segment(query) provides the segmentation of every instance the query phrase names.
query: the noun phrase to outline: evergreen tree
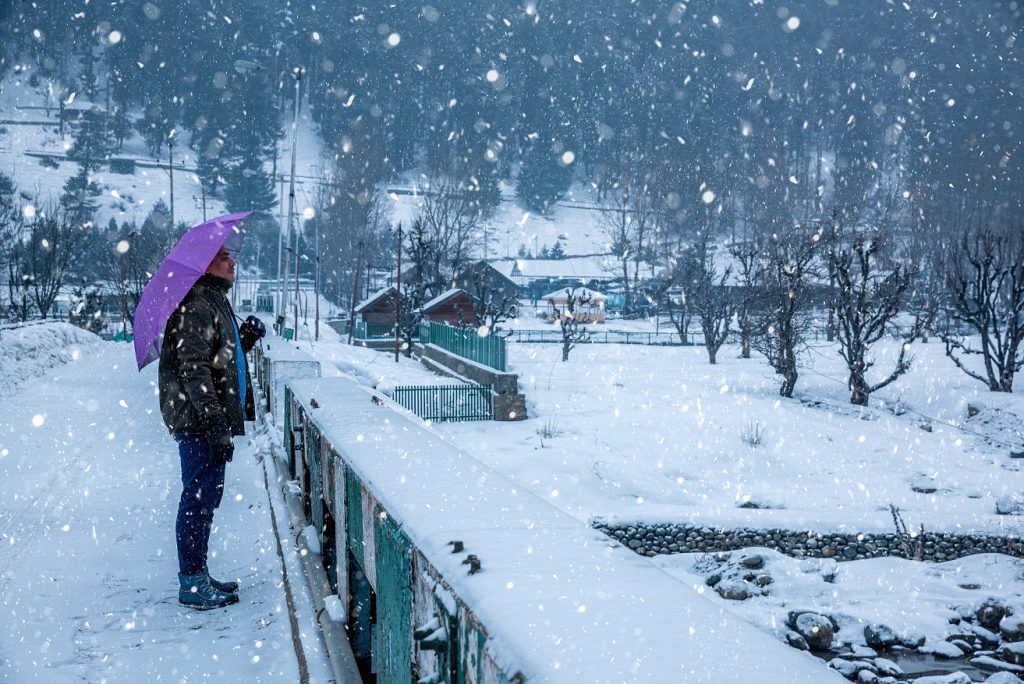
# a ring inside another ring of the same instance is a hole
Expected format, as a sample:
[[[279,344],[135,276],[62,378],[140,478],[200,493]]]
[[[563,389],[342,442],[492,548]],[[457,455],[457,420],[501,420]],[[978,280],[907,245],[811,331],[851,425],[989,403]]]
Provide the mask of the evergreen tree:
[[[106,161],[111,147],[110,135],[103,117],[93,112],[89,112],[75,133],[74,142],[67,152],[67,157],[79,163],[81,169],[86,175],[90,175]]]
[[[97,208],[97,204],[93,198],[101,193],[98,184],[93,181],[84,166],[79,172],[65,183],[60,201],[61,206],[67,210],[73,221],[81,225],[90,222]]]
[[[555,203],[564,196],[572,180],[572,165],[563,163],[562,158],[554,153],[547,144],[539,143],[533,145],[525,156],[517,179],[516,196],[523,206],[538,213],[547,214]]]

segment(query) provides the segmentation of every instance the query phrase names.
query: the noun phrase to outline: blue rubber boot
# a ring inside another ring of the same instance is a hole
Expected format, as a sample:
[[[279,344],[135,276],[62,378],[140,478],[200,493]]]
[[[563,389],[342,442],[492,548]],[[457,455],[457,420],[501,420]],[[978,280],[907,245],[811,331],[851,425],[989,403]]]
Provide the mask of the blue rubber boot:
[[[224,593],[237,593],[239,589],[239,584],[234,581],[221,581],[209,576],[210,585],[215,589]],[[209,575],[208,568],[203,570]]]
[[[179,591],[179,603],[188,607],[198,610],[207,610],[227,606],[238,602],[239,598],[237,594],[220,591],[212,586],[208,572],[203,571],[192,575],[178,574],[180,586]]]

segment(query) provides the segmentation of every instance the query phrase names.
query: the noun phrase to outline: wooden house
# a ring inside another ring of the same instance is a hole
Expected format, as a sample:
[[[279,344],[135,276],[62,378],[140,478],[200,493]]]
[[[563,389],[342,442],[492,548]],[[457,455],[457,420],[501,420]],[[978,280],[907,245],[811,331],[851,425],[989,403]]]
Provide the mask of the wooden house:
[[[474,298],[462,288],[452,288],[424,304],[419,310],[424,322],[436,322],[456,326],[465,324],[474,326],[478,325],[474,309]]]
[[[395,320],[395,302],[397,291],[393,285],[382,289],[371,295],[357,306],[354,311],[357,322],[370,323],[386,323],[393,324]]]

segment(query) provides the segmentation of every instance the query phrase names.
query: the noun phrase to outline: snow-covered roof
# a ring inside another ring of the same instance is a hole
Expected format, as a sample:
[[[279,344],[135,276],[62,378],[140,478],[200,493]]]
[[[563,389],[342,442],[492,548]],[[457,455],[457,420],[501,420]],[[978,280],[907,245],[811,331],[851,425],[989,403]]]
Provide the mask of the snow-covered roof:
[[[511,276],[516,267],[516,259],[498,259],[496,260],[490,260],[485,262],[490,266],[507,278],[511,278]]]
[[[607,256],[589,256],[576,258],[558,259],[514,259],[510,276],[517,276],[529,280],[545,278],[556,279],[605,280],[619,277],[611,258]]]
[[[462,293],[469,296],[467,292],[461,288],[452,288],[435,297],[421,306],[418,310],[425,312],[437,305],[459,293]]]
[[[384,297],[389,295],[396,289],[392,286],[387,286],[377,291],[358,304],[354,311],[356,313],[361,313],[364,309],[368,308]]]
[[[586,287],[572,288],[575,301],[589,296],[591,301],[603,301],[607,299],[606,295]],[[562,288],[541,297],[541,299],[547,301],[555,300],[562,301],[567,300],[567,290],[570,288]]]

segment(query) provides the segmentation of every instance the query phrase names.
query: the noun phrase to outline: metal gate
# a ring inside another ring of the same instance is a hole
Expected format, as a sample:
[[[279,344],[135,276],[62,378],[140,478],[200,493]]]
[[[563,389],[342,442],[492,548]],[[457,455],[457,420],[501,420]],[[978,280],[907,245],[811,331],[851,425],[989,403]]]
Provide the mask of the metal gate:
[[[493,416],[493,394],[491,385],[462,384],[462,385],[430,386],[407,386],[393,388],[393,400],[424,420],[460,422],[464,421],[491,420]]]

